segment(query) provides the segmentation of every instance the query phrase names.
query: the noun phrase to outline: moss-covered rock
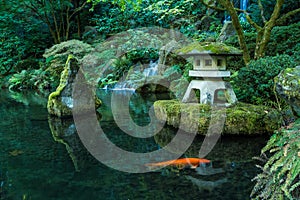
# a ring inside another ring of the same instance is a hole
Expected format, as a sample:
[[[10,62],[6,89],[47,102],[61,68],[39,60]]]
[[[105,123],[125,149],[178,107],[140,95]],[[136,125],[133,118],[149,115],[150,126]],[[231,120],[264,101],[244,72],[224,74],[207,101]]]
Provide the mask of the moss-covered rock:
[[[155,114],[158,119],[164,121],[166,120],[168,124],[177,128],[179,127],[185,131],[190,132],[193,127],[198,124],[198,134],[205,135],[207,132],[211,119],[216,120],[220,119],[226,110],[226,118],[222,135],[223,134],[234,135],[240,134],[255,135],[255,134],[272,133],[282,125],[282,117],[280,113],[273,109],[267,107],[241,103],[239,103],[232,107],[220,109],[212,109],[211,105],[192,103],[182,103],[176,100],[161,100],[154,103]]]
[[[75,80],[76,74],[77,74],[79,69],[78,60],[74,57],[70,55],[68,58],[63,71],[61,75],[60,82],[60,83],[56,90],[49,95],[48,100],[47,108],[49,114],[57,116],[63,118],[70,117],[72,116],[73,100],[72,94],[73,90],[73,85]],[[99,108],[101,104],[101,100],[96,97],[96,94],[95,97],[95,108]],[[82,108],[83,111],[86,108]]]
[[[198,53],[217,54],[233,54],[240,55],[242,52],[238,49],[234,47],[226,45],[226,44],[218,42],[207,42],[201,43],[195,42],[175,51],[180,54],[186,54],[198,52]]]
[[[274,79],[276,87],[276,90],[279,95],[290,104],[296,116],[300,117],[300,66],[298,66],[294,68],[288,68],[284,70]]]

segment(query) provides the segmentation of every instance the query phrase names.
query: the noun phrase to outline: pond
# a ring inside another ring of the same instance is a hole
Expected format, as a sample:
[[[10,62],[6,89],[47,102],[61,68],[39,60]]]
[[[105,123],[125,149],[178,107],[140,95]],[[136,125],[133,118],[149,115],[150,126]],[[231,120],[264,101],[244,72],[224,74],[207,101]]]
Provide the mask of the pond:
[[[265,144],[268,138],[263,136],[247,137],[221,137],[216,145],[206,158],[212,161],[210,165],[202,165],[195,169],[180,169],[173,167],[169,167],[146,173],[129,173],[116,170],[104,165],[92,156],[82,144],[76,132],[76,128],[72,120],[62,120],[49,117],[46,110],[47,98],[34,92],[13,93],[1,90],[0,100],[0,199],[45,200],[102,199],[106,200],[165,199],[249,199],[249,195],[254,184],[251,180],[259,170],[255,167],[256,161],[251,158],[259,155],[261,149]],[[165,138],[171,137],[177,132],[172,127],[164,126],[163,134],[149,138],[134,138],[123,133],[114,121],[110,103],[111,92],[102,90],[98,92],[103,102],[100,112],[99,122],[104,132],[110,140],[121,148],[135,152],[148,152],[158,149],[169,140]],[[148,110],[156,99],[167,99],[169,95],[142,95],[134,94],[130,101],[130,115],[138,125],[147,125],[149,121]],[[203,140],[203,137],[196,137],[192,144],[182,157],[196,157]],[[120,92],[116,95],[128,95],[128,92]]]

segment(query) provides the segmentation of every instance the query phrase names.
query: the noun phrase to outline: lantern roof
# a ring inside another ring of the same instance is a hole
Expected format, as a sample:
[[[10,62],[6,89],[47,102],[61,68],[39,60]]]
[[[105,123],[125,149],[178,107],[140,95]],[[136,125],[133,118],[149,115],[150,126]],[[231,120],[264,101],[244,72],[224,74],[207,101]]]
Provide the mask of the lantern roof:
[[[242,51],[234,47],[226,45],[226,44],[218,42],[205,42],[201,43],[197,42],[195,42],[177,50],[176,52],[180,55],[185,56],[207,55],[221,55],[225,56],[242,55]]]

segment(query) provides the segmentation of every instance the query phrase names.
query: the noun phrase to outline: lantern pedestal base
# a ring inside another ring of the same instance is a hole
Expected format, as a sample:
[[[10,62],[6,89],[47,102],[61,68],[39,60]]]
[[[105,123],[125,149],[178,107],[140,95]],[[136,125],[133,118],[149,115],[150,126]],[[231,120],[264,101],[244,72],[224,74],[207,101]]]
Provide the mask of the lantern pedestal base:
[[[216,80],[214,77],[214,80],[193,80],[191,81],[183,98],[182,102],[187,103],[193,101],[195,94],[193,91],[199,90],[200,92],[200,96],[199,103],[203,104],[207,104],[214,105],[218,104],[222,105],[229,106],[237,102],[237,99],[235,94],[230,84],[231,83],[225,82],[220,78],[220,80]],[[223,95],[222,99],[218,98],[218,92],[221,91]]]

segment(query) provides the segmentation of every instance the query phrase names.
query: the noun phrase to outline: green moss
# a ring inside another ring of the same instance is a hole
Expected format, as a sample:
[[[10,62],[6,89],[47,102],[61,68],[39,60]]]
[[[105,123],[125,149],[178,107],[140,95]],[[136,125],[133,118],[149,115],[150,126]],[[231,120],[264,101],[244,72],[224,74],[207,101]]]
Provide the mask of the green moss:
[[[68,84],[68,80],[71,73],[70,71],[77,70],[78,70],[79,67],[77,63],[78,60],[73,55],[69,55],[67,61],[66,61],[64,69],[61,75],[60,82],[60,83],[56,90],[49,95],[47,107],[49,114],[54,115],[60,117],[68,117],[72,116],[72,108],[68,107],[64,102],[63,103],[61,97],[62,93]],[[95,94],[95,108],[99,108],[102,102],[101,101]],[[81,109],[84,110],[88,109],[90,104],[85,104],[88,106],[82,105]],[[70,66],[72,61],[74,61],[74,65]]]
[[[206,104],[188,104],[173,100],[162,100],[160,101],[156,101],[154,104],[155,113],[158,118],[162,120],[166,119],[168,124],[173,126],[177,128],[180,126],[183,130],[187,131],[191,131],[190,127],[198,125],[198,134],[205,135],[208,129],[211,120],[216,120],[221,119],[221,117],[226,111],[226,117],[224,129],[222,134],[245,134],[250,135],[267,133],[271,133],[280,127],[282,121],[282,117],[280,113],[273,109],[263,106],[252,105],[250,104],[239,103],[232,107],[215,111],[212,113],[210,106]]]
[[[56,90],[49,95],[48,100],[47,108],[49,113],[53,115],[58,115],[59,117],[64,116],[71,116],[72,114],[71,110],[59,100],[58,99],[60,96],[63,90],[66,86],[68,81],[69,68],[68,66],[70,63],[71,59],[75,59],[73,55],[69,55],[67,61],[66,61],[64,69],[61,75],[60,82],[60,83]]]
[[[177,49],[177,53],[183,54],[187,54],[192,51],[195,50],[199,51],[200,52],[218,54],[241,54],[242,52],[238,49],[234,47],[226,45],[223,43],[209,43],[207,42],[203,43],[199,43],[195,42],[178,50]]]

